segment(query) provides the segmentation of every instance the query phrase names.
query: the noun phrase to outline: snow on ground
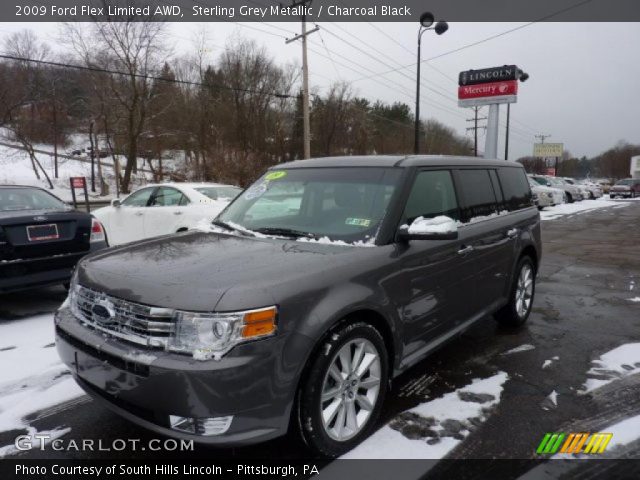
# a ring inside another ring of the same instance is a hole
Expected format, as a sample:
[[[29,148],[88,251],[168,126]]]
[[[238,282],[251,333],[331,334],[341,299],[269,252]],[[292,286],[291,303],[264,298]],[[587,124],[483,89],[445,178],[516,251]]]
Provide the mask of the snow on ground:
[[[630,301],[636,303],[640,303],[640,297],[636,297],[628,299]]]
[[[505,352],[501,355],[510,355],[510,354],[522,352],[532,350],[536,347],[530,344],[523,344],[523,345],[516,347]]]
[[[585,200],[573,203],[567,203],[550,207],[546,207],[540,212],[541,220],[554,220],[566,216],[576,214],[581,214],[599,209],[613,207],[622,208],[630,204],[623,201],[614,200],[610,200],[606,197],[594,200]]]
[[[12,184],[36,186],[46,189],[63,200],[68,201],[72,200],[71,192],[69,186],[69,178],[73,176],[82,176],[87,177],[90,199],[108,200],[115,197],[115,184],[113,184],[113,170],[107,166],[103,167],[106,180],[110,188],[110,195],[101,197],[97,194],[91,194],[90,189],[91,165],[87,162],[63,158],[59,158],[59,179],[54,179],[54,160],[52,155],[36,153],[36,156],[54,184],[54,189],[50,191],[48,183],[40,170],[40,181],[35,174],[29,157],[26,151],[0,145],[0,184]],[[140,172],[133,176],[132,185],[136,188],[151,181],[151,175]],[[53,147],[49,145],[34,145],[34,148],[53,152]],[[82,192],[79,188],[76,192],[80,201],[82,197]],[[105,164],[111,164],[111,159],[100,159]],[[96,186],[99,193],[98,180]],[[65,153],[61,148],[60,153]]]
[[[555,356],[550,359],[546,360],[545,360],[542,366],[542,369],[545,369],[549,367],[553,364],[554,361],[558,361],[559,360],[559,356]]]
[[[620,378],[630,375],[640,373],[640,343],[628,343],[620,346],[600,356],[599,359],[592,361],[593,366],[587,373],[587,379],[580,393],[586,393],[591,392]]]
[[[486,419],[491,409],[498,405],[505,384],[509,376],[504,372],[499,372],[489,378],[475,379],[468,385],[430,401],[419,405],[397,416],[390,422],[341,458],[351,459],[441,459],[461,442],[480,423]]]
[[[44,314],[25,319],[10,321],[0,321],[0,370],[2,374],[0,382],[0,432],[15,430],[25,430],[32,435],[38,433],[25,418],[38,412],[84,395],[70,375],[67,368],[60,360],[54,345],[54,326],[52,314]],[[0,446],[0,458],[15,452],[14,445]],[[69,429],[58,428],[46,433],[56,436],[64,435]]]

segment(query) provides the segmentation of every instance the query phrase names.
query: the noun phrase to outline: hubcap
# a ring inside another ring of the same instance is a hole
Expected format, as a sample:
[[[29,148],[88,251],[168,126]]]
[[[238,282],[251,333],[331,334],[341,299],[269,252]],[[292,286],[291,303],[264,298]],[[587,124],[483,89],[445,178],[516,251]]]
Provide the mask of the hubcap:
[[[530,265],[524,265],[519,274],[515,297],[515,305],[517,314],[521,319],[525,317],[529,310],[531,304],[533,293],[533,272]]]
[[[369,419],[377,402],[380,386],[381,365],[379,353],[374,345],[366,339],[358,338],[343,345],[333,358],[324,379],[321,397],[321,413],[324,430],[335,441],[346,441],[358,434],[363,428]]]

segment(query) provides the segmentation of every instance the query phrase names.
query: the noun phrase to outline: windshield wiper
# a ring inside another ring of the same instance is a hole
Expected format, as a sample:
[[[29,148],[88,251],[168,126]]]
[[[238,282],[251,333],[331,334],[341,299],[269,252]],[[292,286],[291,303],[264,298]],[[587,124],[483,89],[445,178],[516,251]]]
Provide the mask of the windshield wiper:
[[[316,238],[315,234],[308,232],[301,231],[293,229],[276,227],[264,227],[255,230],[256,232],[268,235],[285,236],[295,238],[305,237],[308,238]]]
[[[237,232],[245,236],[253,236],[249,231],[245,230],[235,227],[228,223],[220,220],[214,220],[213,219],[212,224],[216,226],[221,227],[229,231]]]

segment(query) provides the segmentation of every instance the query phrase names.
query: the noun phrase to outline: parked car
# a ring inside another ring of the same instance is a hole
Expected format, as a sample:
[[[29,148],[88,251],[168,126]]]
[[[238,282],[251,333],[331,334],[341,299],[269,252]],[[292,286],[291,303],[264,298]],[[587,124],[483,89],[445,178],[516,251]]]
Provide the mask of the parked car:
[[[609,193],[611,198],[615,198],[619,197],[626,198],[634,198],[640,195],[640,179],[629,178],[620,180],[613,185],[610,189]]]
[[[598,179],[594,181],[601,187],[601,188],[604,194],[605,194],[609,193],[610,187],[611,187],[613,182],[609,179]]]
[[[542,185],[562,189],[565,193],[565,203],[571,203],[582,200],[582,190],[577,186],[570,184],[560,177],[544,176],[535,175],[531,178]]]
[[[556,188],[545,186],[535,181],[532,176],[528,176],[528,178],[532,191],[542,198],[538,203],[539,208],[543,208],[549,206],[553,206],[561,204],[565,202],[565,194],[564,190]]]
[[[117,245],[142,239],[184,231],[194,227],[202,220],[209,222],[242,190],[237,187],[227,185],[208,183],[168,183],[144,186],[122,200],[113,200],[110,206],[98,209],[93,212],[103,225],[111,245]]]
[[[598,184],[594,182],[587,179],[583,179],[581,180],[577,180],[576,183],[585,188],[587,192],[587,198],[591,199],[595,199],[599,198],[603,196],[603,192],[602,187]]]
[[[390,381],[490,313],[501,325],[522,326],[532,309],[540,253],[540,215],[533,204],[524,168],[515,162],[436,156],[375,156],[314,159],[277,165],[241,194],[214,221],[210,229],[146,241],[96,254],[80,262],[66,303],[56,314],[56,343],[59,354],[81,386],[98,401],[132,421],[157,433],[218,445],[250,444],[286,434],[291,422],[314,451],[327,456],[337,456],[359,443],[376,425]],[[252,215],[266,202],[282,202],[286,206],[269,215]]]
[[[89,214],[72,209],[61,200],[45,190],[31,186],[0,185],[0,293],[53,284],[68,284],[73,270],[79,259],[88,253],[102,249],[107,246],[102,225]]]
[[[586,186],[579,182],[575,179],[568,177],[562,177],[561,180],[570,185],[572,185],[578,188],[580,192],[581,199],[585,200],[591,198],[591,192],[586,187]]]
[[[534,202],[537,207],[541,210],[546,207],[553,205],[553,193],[549,192],[542,189],[548,189],[548,187],[544,187],[540,185],[536,182],[531,179],[528,179],[529,184],[532,192]]]

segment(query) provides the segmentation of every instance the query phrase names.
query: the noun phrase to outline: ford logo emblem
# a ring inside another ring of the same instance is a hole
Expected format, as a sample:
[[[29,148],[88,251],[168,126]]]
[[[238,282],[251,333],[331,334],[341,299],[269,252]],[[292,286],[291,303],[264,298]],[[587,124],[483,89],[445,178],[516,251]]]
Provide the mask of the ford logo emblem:
[[[115,318],[115,310],[113,304],[106,300],[102,300],[93,306],[91,310],[94,320],[95,320],[101,323],[107,323]]]

